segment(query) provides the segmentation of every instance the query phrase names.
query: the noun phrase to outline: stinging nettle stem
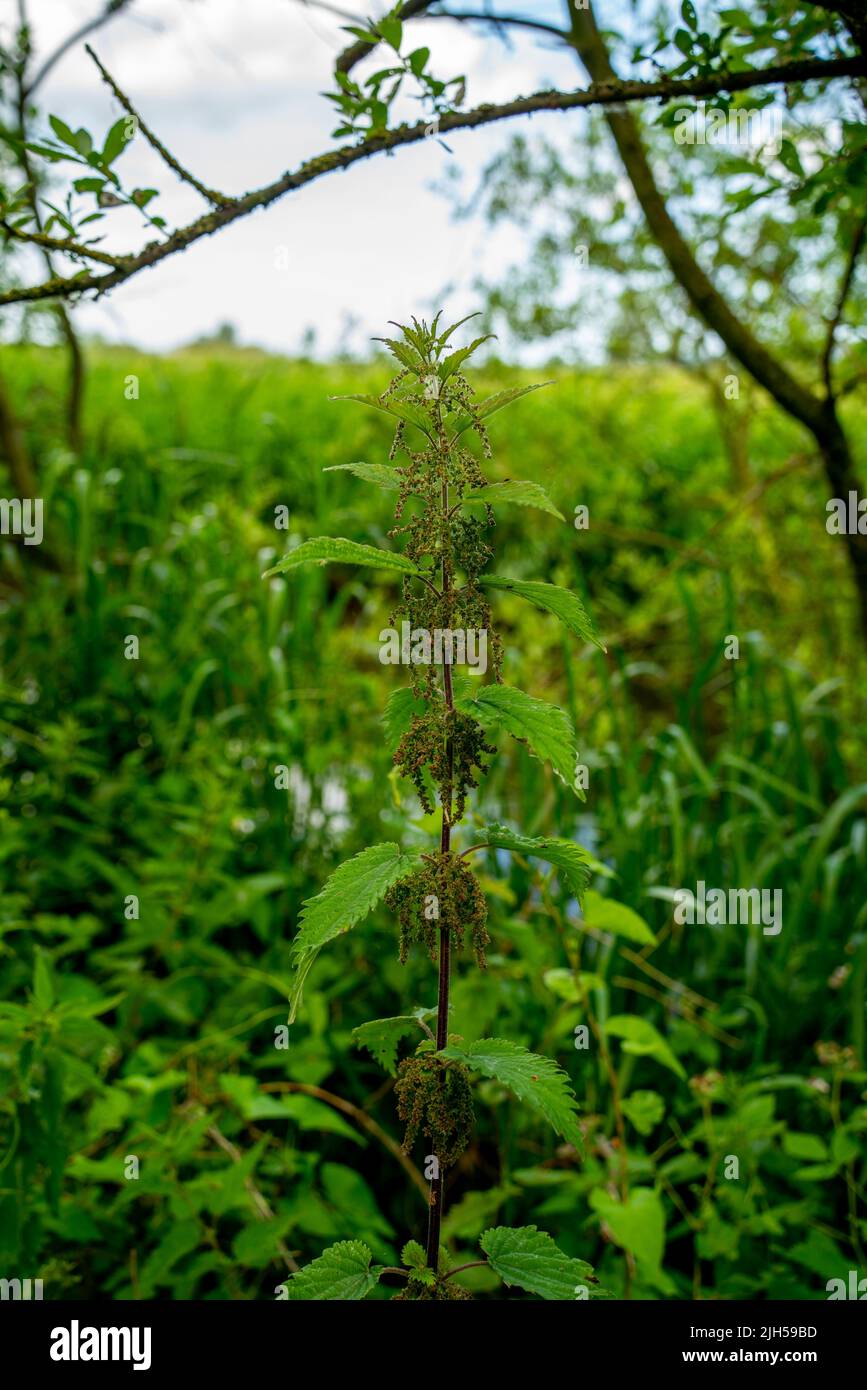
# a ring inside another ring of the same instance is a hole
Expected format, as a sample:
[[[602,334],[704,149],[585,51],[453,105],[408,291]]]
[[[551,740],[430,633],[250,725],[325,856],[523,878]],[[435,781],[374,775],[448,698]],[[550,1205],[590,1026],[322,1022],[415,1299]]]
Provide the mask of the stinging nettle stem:
[[[447,1045],[450,978],[450,926],[448,920],[440,923],[436,1046],[438,1052]],[[426,1255],[428,1267],[437,1271],[444,1192],[443,1170],[439,1168],[431,1183],[430,1204]],[[446,744],[449,798],[442,797],[441,855],[449,854],[451,842],[452,786],[454,771],[454,752],[453,739],[448,737]],[[443,685],[446,708],[450,715],[454,708],[451,665],[443,662]],[[445,553],[442,559],[442,592],[449,600],[452,596],[451,579]],[[442,512],[445,525],[450,524],[448,481],[442,483]],[[442,419],[438,402],[437,415],[442,447]],[[444,448],[447,454],[449,445],[445,443]]]
[[[402,1152],[407,1156],[421,1133],[435,1163],[429,1179],[426,1249],[413,1239],[403,1249],[407,1286],[394,1297],[400,1301],[470,1299],[471,1294],[451,1277],[479,1261],[448,1271],[440,1259],[445,1177],[469,1147],[474,1127],[472,1074],[499,1078],[521,1098],[520,1079],[540,1083],[527,1099],[580,1154],[583,1145],[575,1114],[579,1104],[557,1063],[505,1040],[448,1038],[452,965],[469,932],[477,966],[486,968],[488,910],[484,890],[464,858],[452,848],[452,831],[464,818],[468,796],[488,770],[487,759],[496,753],[480,708],[451,669],[452,656],[423,642],[400,656],[409,666],[411,684],[393,695],[394,727],[401,734],[392,758],[397,770],[412,781],[425,814],[441,813],[437,852],[387,843],[368,847],[335,871],[321,893],[303,903],[295,944],[296,978],[291,994],[293,1022],[307,975],[319,950],[382,901],[400,923],[400,962],[418,945],[438,968],[437,1010],[415,1009],[412,1015],[369,1022],[362,1045],[393,1073],[398,1054],[389,1041],[393,1025],[416,1020],[425,1036],[396,1066],[396,1107],[405,1127]],[[293,548],[265,577],[308,563],[343,561],[404,572],[400,610],[406,627],[429,640],[431,630],[484,630],[490,639],[493,684],[487,686],[526,711],[538,708],[531,696],[501,683],[503,647],[492,621],[487,585],[518,583],[483,573],[494,554],[487,534],[495,519],[489,504],[482,519],[473,513],[481,489],[488,487],[479,459],[462,438],[472,430],[486,459],[492,455],[484,419],[538,386],[513,387],[480,400],[461,370],[464,360],[488,338],[483,335],[461,349],[448,351],[449,340],[466,319],[438,331],[439,313],[431,325],[413,319],[411,328],[399,325],[403,341],[382,338],[401,368],[381,395],[349,397],[395,419],[389,463],[401,452],[406,458],[388,478],[382,465],[348,464],[359,476],[399,492],[391,536],[405,535],[404,556],[342,538],[318,537]],[[347,1263],[375,1278],[370,1249],[357,1240],[334,1247],[293,1278],[290,1297],[343,1298]],[[562,867],[573,891],[580,895],[589,876],[581,851],[571,839],[532,839],[493,824],[484,843],[533,852]],[[501,1228],[485,1233],[493,1243],[544,1245],[564,1260],[547,1234]],[[564,589],[548,586],[579,630],[598,642],[583,607]],[[537,502],[545,490],[527,481],[513,484]],[[571,748],[575,736],[568,722],[560,735]],[[420,431],[424,443],[406,437],[407,428]],[[436,1012],[435,1035],[424,1020]],[[562,724],[566,716],[552,705],[552,716]]]

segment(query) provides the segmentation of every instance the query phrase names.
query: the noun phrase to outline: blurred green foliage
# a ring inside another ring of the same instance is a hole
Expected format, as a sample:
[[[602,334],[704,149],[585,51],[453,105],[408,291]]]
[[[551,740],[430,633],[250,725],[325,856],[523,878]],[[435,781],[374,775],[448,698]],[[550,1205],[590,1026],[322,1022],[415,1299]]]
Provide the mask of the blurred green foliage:
[[[333,566],[263,583],[259,575],[288,544],[322,533],[387,546],[390,499],[329,465],[384,458],[389,424],[328,402],[329,394],[383,388],[385,364],[321,366],[226,350],[150,358],[125,349],[92,349],[82,458],[60,446],[60,352],[26,346],[2,351],[2,371],[21,410],[45,505],[45,543],[37,553],[5,537],[0,594],[0,1275],[44,1278],[47,1298],[274,1298],[288,1271],[337,1239],[362,1239],[389,1266],[426,1221],[420,1154],[401,1157],[390,1074],[351,1035],[356,1025],[435,1004],[434,974],[422,959],[399,966],[395,926],[381,910],[317,961],[287,1048],[279,1047],[290,987],[289,950],[300,905],[338,864],[369,843],[400,838],[420,813],[411,787],[395,779],[379,716],[397,677],[376,660],[396,581]],[[451,1031],[468,1041],[493,1033],[555,1058],[568,1069],[583,1108],[585,1161],[487,1081],[474,1143],[450,1178],[444,1232],[456,1261],[477,1259],[478,1236],[493,1224],[538,1224],[566,1252],[592,1264],[608,1289],[641,1297],[826,1297],[825,1282],[865,1266],[867,730],[853,599],[839,539],[827,535],[821,477],[797,431],[757,399],[729,402],[744,448],[726,448],[704,383],[670,369],[552,370],[556,384],[492,424],[498,475],[541,481],[568,522],[514,508],[497,521],[497,572],[569,585],[589,597],[609,654],[579,648],[519,601],[500,595],[509,680],[570,709],[590,782],[584,806],[515,743],[497,761],[483,792],[485,817],[580,840],[607,866],[585,917],[539,866],[491,852],[484,867],[494,969],[457,964]],[[670,891],[697,883],[783,889],[783,931],[674,924]],[[496,362],[481,372],[480,392],[524,379]],[[481,1296],[499,1296],[489,1271],[469,1270],[460,1280]],[[653,946],[607,898],[633,908],[657,939]],[[590,507],[589,530],[569,525],[579,505]],[[139,637],[139,660],[124,658],[128,636]],[[724,657],[728,635],[740,640],[738,660]]]

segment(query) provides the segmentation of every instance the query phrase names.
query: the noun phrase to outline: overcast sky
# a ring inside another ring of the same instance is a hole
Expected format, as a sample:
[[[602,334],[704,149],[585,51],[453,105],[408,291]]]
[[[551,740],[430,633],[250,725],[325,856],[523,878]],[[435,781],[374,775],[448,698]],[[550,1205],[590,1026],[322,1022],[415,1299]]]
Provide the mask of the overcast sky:
[[[384,320],[427,311],[444,286],[454,286],[445,309],[454,318],[477,307],[469,290],[475,274],[503,271],[521,256],[521,236],[505,226],[493,235],[480,220],[454,221],[449,201],[431,187],[457,161],[470,182],[513,132],[529,128],[526,118],[476,132],[451,135],[452,155],[433,140],[325,178],[133,278],[103,302],[75,310],[80,328],[155,350],[169,349],[231,320],[243,341],[291,353],[309,325],[316,328],[319,354],[344,346],[347,315],[361,320],[349,346],[359,348],[366,336],[383,331]],[[247,191],[333,145],[334,115],[320,93],[331,85],[332,58],[347,42],[337,19],[295,0],[135,0],[129,13],[109,22],[92,41],[101,59],[161,139],[203,182],[232,194]],[[509,49],[478,27],[428,20],[413,25],[413,45],[432,49],[431,69],[440,77],[468,74],[468,104],[501,99],[551,84],[576,86],[581,78],[576,64],[532,35],[517,33]],[[101,136],[120,112],[80,44],[61,60],[41,90],[42,108]],[[159,187],[162,196],[152,206],[176,226],[199,214],[205,207],[195,192],[175,179],[140,138],[121,157],[124,184]],[[30,0],[36,43],[42,55],[97,10],[103,0]],[[136,217],[125,210],[114,214],[105,246],[122,250],[142,243]],[[532,127],[567,140],[581,114],[535,115]],[[555,19],[561,12],[555,0],[532,0],[532,12]],[[0,0],[5,27],[15,13],[15,0]]]

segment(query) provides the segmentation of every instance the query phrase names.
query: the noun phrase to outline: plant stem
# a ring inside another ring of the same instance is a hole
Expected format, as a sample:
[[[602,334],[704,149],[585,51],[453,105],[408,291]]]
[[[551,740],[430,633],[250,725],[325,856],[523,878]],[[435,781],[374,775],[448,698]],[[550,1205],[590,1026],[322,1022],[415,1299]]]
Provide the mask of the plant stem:
[[[450,931],[447,922],[439,926],[439,970],[436,1045],[438,1051],[447,1046],[450,975]],[[431,1183],[426,1258],[428,1267],[436,1271],[438,1263],[443,1200],[443,1174],[439,1168]],[[450,852],[452,806],[453,742],[449,737],[446,746],[448,769],[448,802],[442,795],[441,855]],[[454,706],[450,663],[443,662],[444,697],[447,710],[451,712]],[[444,551],[442,563],[442,593],[449,594],[452,578]],[[442,508],[444,517],[448,522],[448,482],[442,481]],[[440,433],[442,439],[442,427],[440,419]]]
[[[488,1261],[486,1259],[473,1261],[467,1263],[449,1270],[443,1277],[444,1280],[449,1279],[461,1272],[476,1267],[487,1267]]]

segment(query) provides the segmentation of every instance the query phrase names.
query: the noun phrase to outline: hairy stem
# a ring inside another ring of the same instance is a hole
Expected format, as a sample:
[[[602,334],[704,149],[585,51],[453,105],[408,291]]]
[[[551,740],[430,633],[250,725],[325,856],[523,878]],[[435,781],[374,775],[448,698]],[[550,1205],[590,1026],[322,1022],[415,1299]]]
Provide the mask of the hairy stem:
[[[439,966],[436,1045],[438,1051],[447,1046],[450,976],[450,929],[447,920],[439,926]],[[443,1173],[439,1168],[431,1184],[426,1257],[428,1266],[434,1270],[438,1269],[438,1259],[443,1201]],[[453,742],[450,737],[447,741],[448,780],[449,800],[442,796],[441,855],[450,852],[452,806],[451,800],[454,752]],[[446,661],[443,666],[444,697],[447,709],[452,712],[454,705],[450,665]],[[442,560],[442,593],[451,593],[452,578],[445,551]],[[442,511],[447,525],[449,516],[448,483],[444,480],[442,484]],[[437,410],[441,441],[443,437],[441,416]]]

